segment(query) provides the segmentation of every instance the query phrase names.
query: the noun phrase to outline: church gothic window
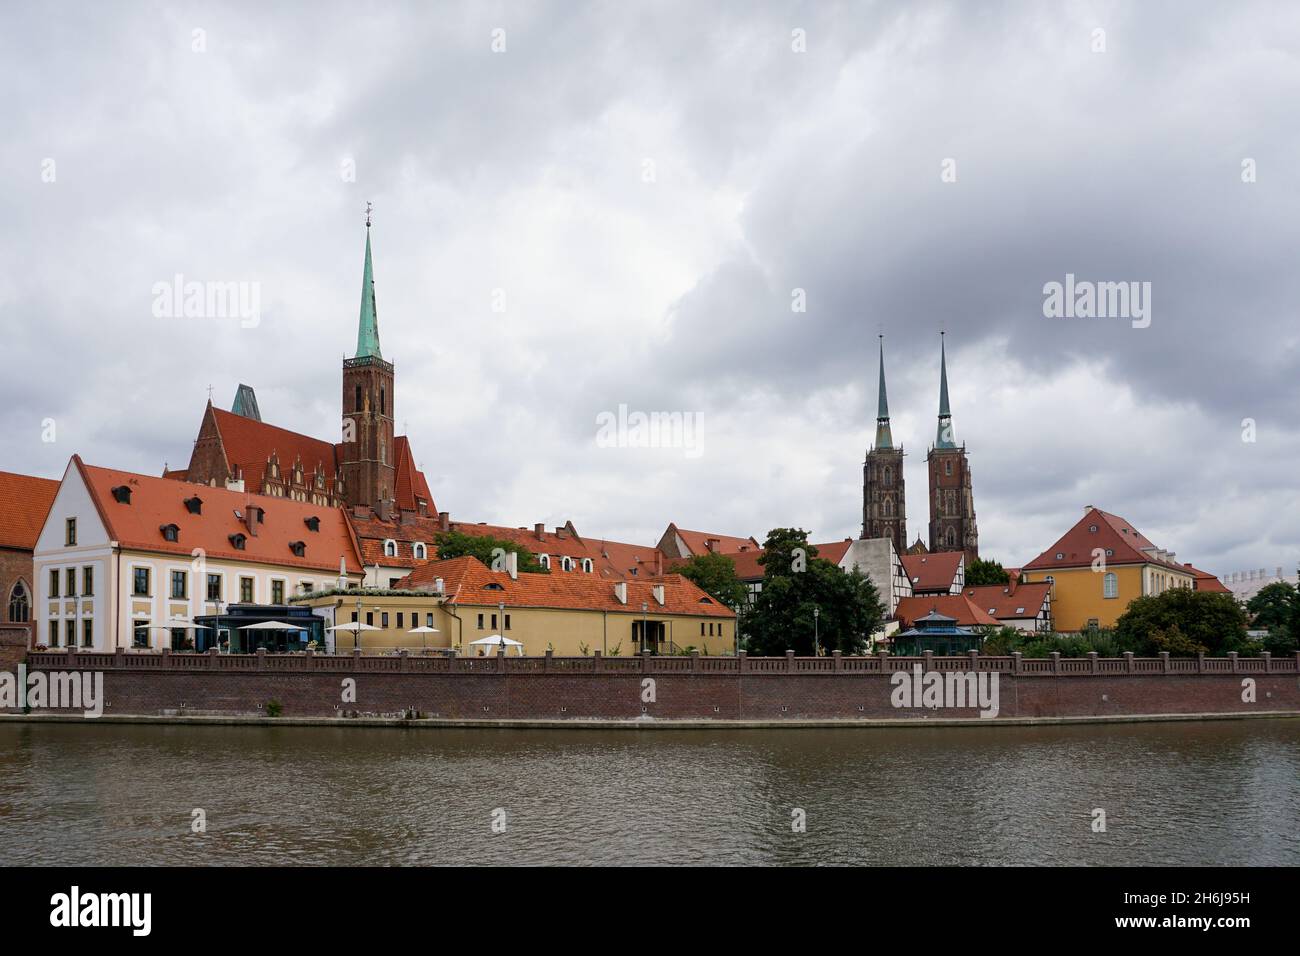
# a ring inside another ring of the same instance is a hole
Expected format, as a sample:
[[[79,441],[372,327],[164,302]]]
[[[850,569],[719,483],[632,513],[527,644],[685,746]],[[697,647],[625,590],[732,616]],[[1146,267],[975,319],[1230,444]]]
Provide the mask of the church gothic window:
[[[27,623],[30,618],[30,606],[27,591],[22,581],[17,581],[13,587],[8,604],[8,618],[10,622],[19,623]]]

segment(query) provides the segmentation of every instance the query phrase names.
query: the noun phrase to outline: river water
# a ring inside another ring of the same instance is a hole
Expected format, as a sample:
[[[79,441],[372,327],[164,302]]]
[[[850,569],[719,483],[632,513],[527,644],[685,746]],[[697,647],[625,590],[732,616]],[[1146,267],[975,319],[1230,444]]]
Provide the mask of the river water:
[[[1300,864],[1300,720],[1039,727],[653,731],[149,726],[0,723],[0,864],[868,864]],[[1096,809],[1106,811],[1106,832],[1093,832]],[[207,832],[191,832],[200,810]]]

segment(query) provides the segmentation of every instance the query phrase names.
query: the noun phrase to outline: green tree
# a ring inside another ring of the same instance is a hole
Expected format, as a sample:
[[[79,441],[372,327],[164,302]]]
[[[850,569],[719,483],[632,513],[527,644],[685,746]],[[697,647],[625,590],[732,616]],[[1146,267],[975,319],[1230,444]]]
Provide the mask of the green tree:
[[[837,649],[846,654],[863,653],[869,636],[880,624],[885,611],[870,580],[856,569],[845,573],[835,564],[816,557],[816,549],[808,544],[806,531],[779,527],[770,532],[765,547],[763,589],[745,619],[748,651],[757,655],[776,656],[790,649],[805,657],[814,653],[814,641],[823,654]]]
[[[738,612],[745,607],[748,589],[737,577],[734,561],[726,555],[715,552],[707,552],[692,557],[677,569],[678,573],[690,580],[711,596]]]
[[[456,531],[440,532],[435,538],[438,551],[438,559],[442,560],[468,555],[474,557],[489,567],[493,567],[494,551],[497,549],[518,555],[518,571],[530,573],[549,573],[547,569],[540,564],[532,552],[523,546],[510,541],[486,536],[475,536]]]
[[[1009,583],[1009,575],[1000,562],[989,560],[975,559],[966,570],[965,579],[966,586],[1004,585]]]
[[[1246,605],[1254,626],[1261,629],[1289,629],[1295,624],[1297,615],[1300,610],[1300,593],[1296,587],[1285,581],[1277,581],[1267,585],[1256,593]]]
[[[1177,656],[1189,656],[1201,651],[1214,656],[1242,650],[1247,644],[1245,612],[1230,594],[1194,590],[1189,588],[1174,588],[1157,595],[1140,597],[1132,601],[1116,623],[1115,634],[1119,648],[1147,656],[1166,650]]]

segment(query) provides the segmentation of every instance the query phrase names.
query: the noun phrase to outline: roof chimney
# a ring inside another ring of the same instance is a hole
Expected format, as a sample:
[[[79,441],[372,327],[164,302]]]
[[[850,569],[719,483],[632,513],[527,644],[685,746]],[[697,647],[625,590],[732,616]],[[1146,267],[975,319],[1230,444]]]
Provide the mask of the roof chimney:
[[[390,520],[390,506],[387,498],[379,500],[376,505],[375,510],[380,520],[386,522]]]
[[[544,523],[539,522],[534,524],[534,535],[538,541],[544,540],[545,528]]]
[[[443,511],[438,513],[439,530],[445,532],[450,530],[450,523],[449,512]]]
[[[656,548],[654,552],[655,558],[655,575],[660,576],[664,573],[663,560],[663,553]]]
[[[555,531],[555,536],[559,539],[564,539],[567,537],[567,533],[564,527],[560,526],[556,526]]]
[[[258,505],[248,504],[244,511],[244,523],[247,529],[249,536],[258,536],[257,526],[259,522],[259,513],[261,510]]]
[[[626,605],[628,600],[627,595],[627,582],[617,582],[614,586],[614,591],[616,599],[622,604]]]

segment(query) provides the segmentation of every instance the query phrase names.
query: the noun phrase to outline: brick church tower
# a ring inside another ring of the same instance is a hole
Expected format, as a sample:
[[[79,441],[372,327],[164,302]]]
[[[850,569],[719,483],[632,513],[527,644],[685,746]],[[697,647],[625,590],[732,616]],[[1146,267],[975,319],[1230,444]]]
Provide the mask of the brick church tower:
[[[363,281],[356,355],[343,361],[341,470],[348,504],[370,506],[383,516],[391,513],[396,493],[396,472],[394,454],[394,366],[382,358],[379,342],[370,239],[370,216],[368,212]]]
[[[905,507],[904,453],[901,446],[895,448],[893,444],[887,400],[883,353],[883,336],[881,336],[877,427],[874,445],[867,453],[863,469],[863,511],[862,538],[890,538],[898,555],[905,553],[907,546]]]
[[[941,332],[941,373],[939,410],[936,442],[927,455],[930,521],[929,526],[929,551],[934,552],[965,551],[967,566],[978,558],[978,536],[970,470],[965,445],[958,446],[955,442],[951,419],[946,374],[946,357]]]

